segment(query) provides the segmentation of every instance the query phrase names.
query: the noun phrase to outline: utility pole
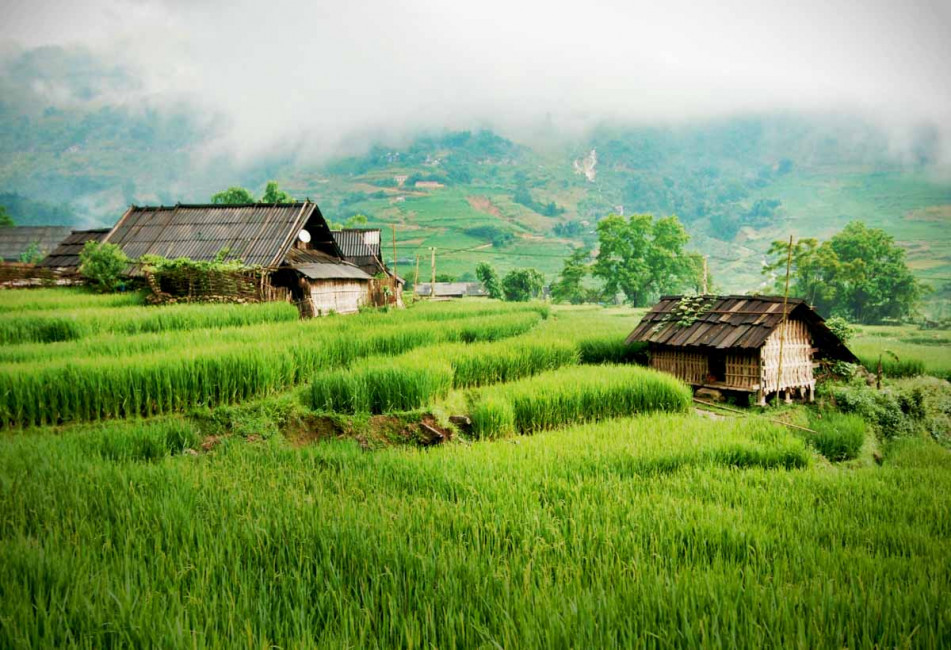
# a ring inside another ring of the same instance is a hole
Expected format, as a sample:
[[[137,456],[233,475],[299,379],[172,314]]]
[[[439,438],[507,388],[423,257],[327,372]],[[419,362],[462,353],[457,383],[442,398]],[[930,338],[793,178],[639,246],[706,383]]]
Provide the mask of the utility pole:
[[[397,259],[396,236],[396,228],[395,224],[391,224],[392,236],[393,258],[393,267],[392,271],[393,275],[398,275],[397,270]]]
[[[430,298],[434,300],[436,291],[435,287],[436,279],[436,251],[435,247],[431,247],[431,291]]]
[[[419,256],[417,253],[416,258],[415,273],[413,285],[413,291],[414,299],[418,294],[417,285],[418,287],[419,273]]]
[[[708,260],[706,254],[703,257],[702,284],[702,288],[701,295],[706,295],[708,291]]]
[[[787,310],[791,257],[793,245],[793,235],[790,236],[788,247],[785,283],[782,319],[780,325],[780,341],[778,358],[777,379],[777,397],[781,386],[782,378],[783,354],[786,330],[787,316]],[[788,388],[785,392],[785,402],[790,403],[789,393]]]

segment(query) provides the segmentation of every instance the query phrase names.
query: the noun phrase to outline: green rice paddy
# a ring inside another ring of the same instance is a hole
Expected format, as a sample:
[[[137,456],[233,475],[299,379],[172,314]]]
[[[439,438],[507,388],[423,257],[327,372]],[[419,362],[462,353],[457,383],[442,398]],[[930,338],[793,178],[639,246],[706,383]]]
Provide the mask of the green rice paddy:
[[[878,439],[859,416],[777,409],[766,417],[702,417],[690,408],[689,391],[676,380],[633,364],[619,343],[641,315],[626,309],[564,308],[473,300],[303,321],[254,314],[223,327],[209,316],[217,307],[149,307],[123,301],[80,307],[74,291],[0,291],[0,323],[30,316],[87,322],[73,339],[4,344],[0,357],[0,647],[598,648],[603,647],[948,647],[951,632],[951,452],[925,436]],[[468,415],[473,425],[439,447],[364,443],[373,426],[401,427],[428,413]],[[863,327],[856,344],[932,334]],[[939,346],[905,340],[906,355],[940,371],[935,359],[910,353]],[[789,429],[771,420],[788,418],[819,433]],[[129,322],[162,322],[162,329],[142,330]]]

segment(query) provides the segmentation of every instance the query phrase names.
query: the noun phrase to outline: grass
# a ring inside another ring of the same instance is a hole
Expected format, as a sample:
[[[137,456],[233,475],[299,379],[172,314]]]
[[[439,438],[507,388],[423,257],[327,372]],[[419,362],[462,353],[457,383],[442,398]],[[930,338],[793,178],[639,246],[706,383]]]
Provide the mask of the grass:
[[[669,377],[632,365],[578,365],[628,353],[619,344],[638,320],[633,310],[512,305],[477,300],[321,319],[130,333],[100,330],[67,341],[0,346],[0,551],[0,647],[444,647],[944,647],[950,638],[951,454],[944,447],[950,414],[947,383],[931,377],[891,380],[881,395],[866,386],[842,386],[822,398],[825,409],[809,423],[820,435],[803,436],[758,417],[712,420],[688,413],[689,391]],[[422,409],[450,402],[471,409],[479,440],[418,449],[395,441],[411,440]],[[126,322],[135,305],[79,309],[72,303],[63,309],[34,309],[46,319],[87,310],[105,324]],[[879,441],[867,435],[863,419],[829,411],[831,397],[858,414],[868,412]],[[870,454],[866,437],[884,461],[826,463]],[[515,431],[534,434],[490,440]],[[324,415],[309,409],[323,399]]]
[[[951,330],[922,330],[915,326],[904,325],[902,326],[859,326],[857,335],[849,344],[850,349],[859,357],[863,365],[871,372],[876,372],[879,356],[881,356],[884,374],[889,377],[903,377],[927,374],[951,380]]]
[[[474,396],[470,413],[473,433],[477,438],[493,438],[513,433],[530,433],[574,423],[656,411],[683,412],[690,406],[691,394],[687,387],[673,377],[651,370],[630,366],[586,366],[553,371],[526,379],[481,390]]]
[[[365,453],[352,443],[332,442],[294,450],[277,442],[225,444],[201,457],[164,455],[147,463],[131,456],[112,458],[48,433],[0,437],[0,645],[11,648],[61,645],[195,647],[227,645],[354,647],[653,647],[664,645],[718,647],[940,647],[951,633],[948,608],[951,470],[946,452],[918,439],[888,453],[885,466],[835,472],[811,464],[802,442],[784,430],[759,421],[721,422],[670,414],[584,425],[522,439],[421,451],[401,448]]]

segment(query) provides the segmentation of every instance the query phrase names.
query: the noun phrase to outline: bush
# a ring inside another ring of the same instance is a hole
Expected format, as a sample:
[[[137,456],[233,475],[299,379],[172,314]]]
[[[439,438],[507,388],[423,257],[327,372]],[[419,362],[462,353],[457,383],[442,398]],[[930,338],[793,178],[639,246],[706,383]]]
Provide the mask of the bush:
[[[81,264],[79,270],[82,276],[89,280],[92,286],[102,292],[113,292],[121,286],[121,277],[131,261],[116,244],[102,243],[95,241],[87,241],[80,253]]]
[[[857,457],[864,443],[866,428],[866,424],[862,417],[856,414],[844,414],[831,412],[825,414],[820,418],[812,418],[811,425],[818,433],[809,435],[808,442],[830,461],[836,462],[852,459]]]

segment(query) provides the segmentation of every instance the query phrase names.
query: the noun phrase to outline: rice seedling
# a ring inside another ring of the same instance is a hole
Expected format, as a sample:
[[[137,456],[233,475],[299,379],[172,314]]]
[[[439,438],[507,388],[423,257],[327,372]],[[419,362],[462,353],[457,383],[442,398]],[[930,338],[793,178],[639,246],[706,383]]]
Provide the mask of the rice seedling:
[[[836,462],[857,458],[865,441],[866,431],[866,423],[860,416],[853,414],[843,414],[832,412],[827,412],[818,417],[810,418],[810,427],[818,432],[814,434],[807,434],[807,441],[830,461]]]
[[[419,359],[403,359],[396,363],[389,363],[384,359],[373,358],[343,369],[326,371],[316,374],[311,381],[312,404],[316,410],[349,413],[387,413],[417,409],[429,404],[432,400],[446,395],[452,386],[452,369],[448,364]]]
[[[354,441],[326,443],[295,449],[277,444],[228,444],[201,456],[165,455],[146,464],[135,454],[104,455],[48,431],[0,436],[0,647],[114,646],[165,647],[279,646],[370,647],[831,647],[942,647],[951,634],[947,605],[951,543],[951,469],[948,452],[922,439],[907,439],[887,450],[884,467],[836,468],[811,463],[803,442],[783,429],[755,419],[717,422],[686,415],[652,415],[546,431],[519,440],[454,445],[423,451],[399,447],[366,454]],[[123,435],[111,425],[92,436]]]
[[[473,435],[482,438],[492,438],[513,433],[526,433],[563,426],[574,423],[656,411],[682,412],[690,408],[691,394],[687,387],[669,375],[634,366],[585,366],[565,368],[508,384],[483,389],[474,395],[471,413]]]
[[[124,307],[144,305],[146,293],[141,291],[109,294],[97,294],[81,288],[39,288],[35,289],[0,291],[0,313],[33,312],[48,310],[65,310]]]

